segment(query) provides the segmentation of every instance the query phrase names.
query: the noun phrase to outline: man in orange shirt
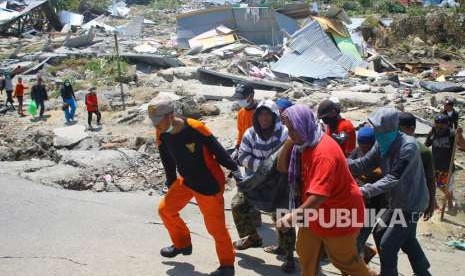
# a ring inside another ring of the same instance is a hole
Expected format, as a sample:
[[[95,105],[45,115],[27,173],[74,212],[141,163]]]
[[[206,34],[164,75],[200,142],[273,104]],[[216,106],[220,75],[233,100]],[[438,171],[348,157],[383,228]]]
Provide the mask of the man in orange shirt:
[[[18,100],[18,113],[20,116],[24,116],[23,103],[24,90],[28,88],[29,87],[24,86],[24,85],[22,82],[22,78],[20,77],[18,77],[18,81],[15,87],[15,89],[13,97],[16,97]]]
[[[318,119],[320,119],[325,123],[326,127],[325,132],[335,140],[341,147],[346,157],[350,155],[355,148],[356,144],[356,136],[355,129],[351,121],[346,119],[342,118],[340,114],[340,106],[336,103],[330,100],[323,100],[318,107]]]
[[[237,102],[241,108],[238,112],[237,119],[237,127],[238,133],[236,145],[236,153],[239,148],[244,134],[248,128],[252,127],[253,123],[253,115],[256,109],[257,104],[254,98],[254,88],[248,84],[244,83],[240,83],[235,87],[235,92],[232,98],[237,101]],[[233,158],[234,160],[234,153]]]

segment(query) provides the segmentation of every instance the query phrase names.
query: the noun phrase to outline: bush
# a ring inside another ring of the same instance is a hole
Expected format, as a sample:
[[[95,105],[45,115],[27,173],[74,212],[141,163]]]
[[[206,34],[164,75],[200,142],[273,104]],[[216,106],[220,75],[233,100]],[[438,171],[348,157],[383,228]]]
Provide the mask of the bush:
[[[371,8],[372,6],[372,1],[370,0],[359,0],[360,5],[365,8]]]
[[[177,0],[152,0],[151,7],[154,9],[158,10],[169,9],[173,9],[177,8],[181,5],[181,1]]]
[[[51,0],[51,3],[53,7],[59,11],[62,10],[74,11],[74,12],[78,11],[79,6],[81,1],[79,0]]]
[[[342,8],[347,11],[358,11],[362,8],[360,3],[355,1],[348,1],[343,3]]]
[[[376,11],[379,13],[404,13],[406,12],[406,8],[402,5],[396,1],[384,0],[380,1],[376,5]]]

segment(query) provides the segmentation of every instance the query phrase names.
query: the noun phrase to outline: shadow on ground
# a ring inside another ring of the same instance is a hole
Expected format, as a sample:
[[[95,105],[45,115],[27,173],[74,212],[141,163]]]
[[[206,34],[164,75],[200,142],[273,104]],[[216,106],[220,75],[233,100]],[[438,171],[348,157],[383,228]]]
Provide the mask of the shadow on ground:
[[[184,262],[168,261],[164,261],[163,264],[168,266],[172,266],[172,268],[171,268],[166,271],[166,275],[181,275],[200,276],[204,276],[209,274],[207,274],[196,271],[194,266],[192,264]]]

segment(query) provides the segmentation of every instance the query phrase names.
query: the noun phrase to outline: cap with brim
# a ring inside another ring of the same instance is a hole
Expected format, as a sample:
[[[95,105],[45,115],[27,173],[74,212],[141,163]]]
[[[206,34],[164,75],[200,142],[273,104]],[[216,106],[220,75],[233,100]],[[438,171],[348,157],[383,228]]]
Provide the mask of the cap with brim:
[[[252,94],[254,93],[254,88],[251,86],[246,84],[240,83],[235,87],[235,92],[232,97],[235,100],[241,100],[246,98]]]
[[[153,125],[157,126],[160,122],[166,115],[174,112],[174,100],[168,96],[162,95],[155,98],[149,103],[148,108],[148,116],[151,120],[153,124]]]
[[[416,118],[413,114],[406,112],[401,112],[399,115],[399,126],[407,127],[411,127],[411,126],[415,127],[416,125]]]
[[[328,100],[325,100],[321,102],[318,107],[318,118],[321,119],[326,117],[329,115],[330,115],[333,110],[338,110],[338,105],[332,101]]]

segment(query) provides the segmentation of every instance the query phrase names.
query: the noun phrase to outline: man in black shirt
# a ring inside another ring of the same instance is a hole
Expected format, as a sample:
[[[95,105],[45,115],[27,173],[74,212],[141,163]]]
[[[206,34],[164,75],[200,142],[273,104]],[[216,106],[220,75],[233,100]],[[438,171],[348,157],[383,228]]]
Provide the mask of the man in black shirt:
[[[449,125],[450,128],[457,129],[458,127],[459,113],[455,110],[454,105],[454,99],[447,98],[444,103],[444,107],[443,114],[447,116]]]
[[[45,104],[44,104],[48,99],[48,97],[45,85],[42,84],[42,80],[43,81],[41,77],[37,77],[37,84],[31,87],[31,96],[32,100],[36,102],[37,106],[40,107],[40,117],[43,117],[44,112],[45,108]]]
[[[438,114],[435,119],[435,124],[426,139],[425,144],[428,147],[432,146],[432,152],[435,166],[437,187],[444,193],[448,201],[449,208],[453,207],[454,174],[453,154],[455,145],[455,140],[456,136],[455,131],[449,127],[449,120],[447,116],[443,114]]]
[[[161,249],[161,255],[168,258],[172,258],[180,254],[190,255],[192,251],[190,232],[185,223],[178,214],[188,203],[194,197],[204,217],[205,224],[208,231],[214,238],[220,267],[209,275],[234,276],[234,266],[235,254],[230,236],[226,227],[223,195],[225,184],[225,177],[220,164],[230,170],[238,177],[239,173],[237,165],[204,124],[198,120],[178,118],[174,114],[174,102],[170,97],[162,95],[151,101],[148,107],[148,114],[159,135],[159,152],[165,171],[169,188],[167,193],[159,204],[159,214],[170,235],[173,245]],[[179,174],[177,178],[176,169]]]

